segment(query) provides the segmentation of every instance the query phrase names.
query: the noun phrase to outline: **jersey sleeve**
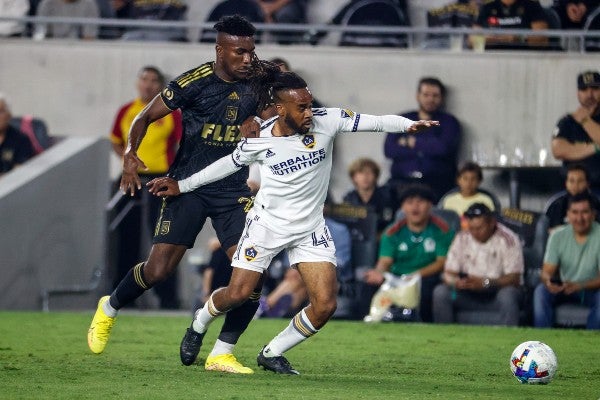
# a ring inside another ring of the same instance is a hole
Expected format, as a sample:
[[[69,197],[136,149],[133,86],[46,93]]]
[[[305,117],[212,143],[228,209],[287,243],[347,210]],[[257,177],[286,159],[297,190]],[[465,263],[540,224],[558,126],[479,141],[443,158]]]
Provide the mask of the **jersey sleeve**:
[[[208,166],[185,179],[178,181],[179,190],[183,193],[190,192],[202,186],[215,182],[235,173],[243,167],[257,160],[262,148],[261,143],[248,143],[248,139],[244,139],[238,145],[231,155],[227,155],[219,159]]]
[[[405,117],[394,115],[379,115],[381,116],[357,113],[351,110],[347,109],[332,108],[327,110],[328,114],[331,114],[330,120],[335,117],[335,132],[406,132],[409,127],[415,122]]]
[[[168,83],[161,93],[161,97],[163,102],[169,109],[174,110],[185,107],[190,101],[190,99],[194,98],[194,95],[189,93],[192,90],[190,85],[183,88],[178,84],[178,78]]]

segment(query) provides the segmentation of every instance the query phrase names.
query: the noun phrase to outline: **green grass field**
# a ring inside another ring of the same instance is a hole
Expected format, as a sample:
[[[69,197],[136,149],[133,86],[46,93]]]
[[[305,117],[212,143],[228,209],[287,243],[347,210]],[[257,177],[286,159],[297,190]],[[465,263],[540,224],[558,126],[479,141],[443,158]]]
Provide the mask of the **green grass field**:
[[[204,371],[203,366],[184,367],[180,364],[178,352],[180,339],[189,322],[189,317],[124,314],[119,317],[106,351],[101,355],[94,355],[87,349],[86,332],[93,313],[62,313],[0,312],[0,399],[84,399],[305,399],[600,399],[600,336],[596,333],[580,330],[538,330],[530,328],[505,328],[391,323],[370,325],[361,322],[331,321],[319,334],[287,353],[288,358],[302,376],[282,376],[256,368],[253,375],[240,376]],[[553,348],[559,360],[558,373],[550,385],[522,385],[511,375],[508,361],[514,347],[525,340],[542,340]],[[255,367],[256,353],[289,321],[261,319],[253,322],[235,350],[238,359],[248,366]],[[219,329],[220,322],[215,322],[209,331],[199,358],[203,359],[211,348]]]

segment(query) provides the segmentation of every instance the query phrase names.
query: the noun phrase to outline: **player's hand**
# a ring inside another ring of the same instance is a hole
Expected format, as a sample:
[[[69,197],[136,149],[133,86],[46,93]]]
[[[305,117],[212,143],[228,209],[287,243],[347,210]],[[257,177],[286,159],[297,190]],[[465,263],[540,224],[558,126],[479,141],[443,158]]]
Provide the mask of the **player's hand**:
[[[181,193],[177,181],[169,177],[159,177],[161,178],[156,178],[147,183],[146,185],[150,193],[157,196],[161,197],[168,196],[176,196]]]
[[[407,129],[407,133],[413,133],[417,132],[436,126],[440,126],[440,125],[439,121],[425,120],[418,120],[420,121],[416,121]]]
[[[252,138],[259,137],[260,133],[260,126],[259,122],[254,119],[254,117],[249,117],[241,124],[240,129],[241,136],[247,138]]]
[[[142,169],[148,170],[146,166],[141,159],[139,159],[136,153],[132,151],[125,151],[123,158],[123,170],[120,185],[120,190],[125,194],[129,193],[131,197],[134,196],[136,190],[141,190],[141,182],[137,170]]]

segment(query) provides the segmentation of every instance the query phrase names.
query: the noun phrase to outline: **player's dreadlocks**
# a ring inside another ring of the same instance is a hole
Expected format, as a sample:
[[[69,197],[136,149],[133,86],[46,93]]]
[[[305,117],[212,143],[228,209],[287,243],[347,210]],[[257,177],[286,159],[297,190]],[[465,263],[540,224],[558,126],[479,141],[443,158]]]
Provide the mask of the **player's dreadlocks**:
[[[260,60],[255,54],[250,67],[249,78],[249,82],[252,89],[256,96],[258,104],[258,112],[262,111],[270,106],[273,102],[271,92],[271,87],[275,81],[277,76],[281,73],[278,65],[266,60]]]

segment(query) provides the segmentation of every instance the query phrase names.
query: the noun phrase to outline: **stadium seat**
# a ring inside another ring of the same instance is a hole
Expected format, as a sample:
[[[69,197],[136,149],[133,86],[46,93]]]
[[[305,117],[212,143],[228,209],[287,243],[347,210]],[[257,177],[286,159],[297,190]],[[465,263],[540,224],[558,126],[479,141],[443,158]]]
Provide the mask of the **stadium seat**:
[[[590,31],[596,31],[600,31],[600,7],[599,5],[595,10],[591,12],[587,18],[583,29],[585,33],[590,33]],[[586,39],[585,46],[586,51],[600,51],[600,32],[598,32],[597,36]]]
[[[331,218],[348,226],[351,236],[351,274],[339,274],[339,290],[337,298],[338,307],[332,318],[349,319],[353,319],[357,318],[357,282],[355,279],[355,271],[363,267],[372,268],[376,261],[378,248],[377,239],[377,216],[370,208],[362,206],[357,206],[346,204],[334,204],[328,206],[327,215]]]
[[[562,27],[561,21],[559,16],[555,9],[551,7],[543,7],[543,8],[548,26],[548,29],[553,30],[560,30]],[[551,37],[549,40],[549,46],[551,50],[563,50],[564,48],[560,38],[556,37]]]
[[[408,20],[405,14],[399,5],[389,0],[364,0],[357,1],[349,5],[342,16],[340,26],[395,26],[399,27],[404,26],[409,26]],[[346,32],[342,34],[339,46],[346,46],[394,47],[408,47],[408,42],[406,34],[376,34],[370,33]]]
[[[36,118],[30,115],[25,115],[17,117],[13,117],[9,122],[10,125],[19,130],[28,136],[34,148],[35,154],[38,154],[51,146],[54,142],[53,138],[48,134],[48,130],[46,124],[42,119]]]

